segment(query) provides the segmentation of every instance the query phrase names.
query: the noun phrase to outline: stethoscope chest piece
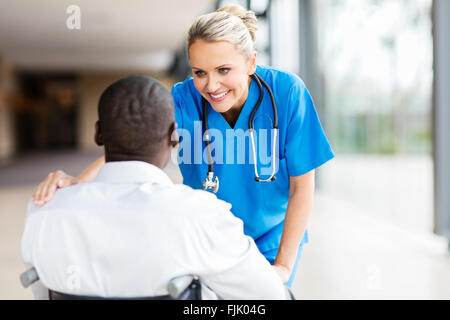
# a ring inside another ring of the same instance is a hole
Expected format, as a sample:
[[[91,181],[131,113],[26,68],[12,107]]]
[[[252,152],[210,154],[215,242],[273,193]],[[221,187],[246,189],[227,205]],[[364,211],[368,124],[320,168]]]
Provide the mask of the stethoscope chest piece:
[[[276,180],[276,176],[274,176],[270,177],[271,178],[264,180],[266,179],[261,179],[260,177],[256,177],[253,179],[257,182],[272,182]]]
[[[219,189],[219,180],[217,176],[214,177],[213,172],[208,172],[207,178],[204,179],[202,186],[205,191],[210,189],[213,193],[217,193]]]

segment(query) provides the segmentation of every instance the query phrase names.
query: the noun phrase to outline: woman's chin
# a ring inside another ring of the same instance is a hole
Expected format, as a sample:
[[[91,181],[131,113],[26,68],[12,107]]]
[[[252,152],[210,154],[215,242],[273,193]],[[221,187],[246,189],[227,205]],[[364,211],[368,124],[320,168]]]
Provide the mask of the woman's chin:
[[[211,103],[213,110],[219,113],[225,113],[230,110],[230,107],[224,104],[220,103]]]

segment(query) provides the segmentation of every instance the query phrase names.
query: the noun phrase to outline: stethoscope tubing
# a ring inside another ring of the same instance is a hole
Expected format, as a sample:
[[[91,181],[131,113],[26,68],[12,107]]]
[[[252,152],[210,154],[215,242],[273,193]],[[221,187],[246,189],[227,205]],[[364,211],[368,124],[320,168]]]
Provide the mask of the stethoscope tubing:
[[[270,182],[276,179],[275,175],[276,169],[275,163],[276,149],[276,143],[278,135],[278,116],[277,107],[273,92],[267,83],[256,73],[251,76],[255,81],[259,89],[260,94],[258,100],[249,117],[249,128],[253,153],[255,176],[255,181],[260,182]],[[274,138],[272,153],[272,162],[273,170],[270,178],[263,180],[259,177],[257,165],[256,150],[254,140],[254,134],[253,119],[262,102],[264,94],[264,90],[264,86],[269,93],[272,105],[274,118],[273,124]],[[203,117],[202,121],[205,132],[205,141],[208,159],[208,173],[203,185],[204,190],[211,189],[216,193],[218,189],[218,178],[214,176],[212,154],[210,146],[211,138],[209,134],[208,117],[208,102],[202,96],[202,111]]]
[[[249,129],[253,131],[253,120],[255,115],[261,104],[263,97],[264,93],[263,86],[266,88],[270,96],[273,110],[274,118],[273,127],[274,129],[278,129],[278,115],[276,102],[274,98],[273,92],[269,86],[266,81],[265,81],[256,73],[255,72],[252,76],[255,81],[256,82],[259,89],[260,93],[258,100],[249,118]]]

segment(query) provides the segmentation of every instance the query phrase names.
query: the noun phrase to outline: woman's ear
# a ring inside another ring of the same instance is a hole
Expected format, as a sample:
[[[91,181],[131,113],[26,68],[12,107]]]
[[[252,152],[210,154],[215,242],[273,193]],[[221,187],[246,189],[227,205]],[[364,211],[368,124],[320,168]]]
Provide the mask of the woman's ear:
[[[95,138],[94,136],[95,143],[99,146],[103,146],[104,144],[103,137],[102,137],[100,121],[97,121],[95,125]]]

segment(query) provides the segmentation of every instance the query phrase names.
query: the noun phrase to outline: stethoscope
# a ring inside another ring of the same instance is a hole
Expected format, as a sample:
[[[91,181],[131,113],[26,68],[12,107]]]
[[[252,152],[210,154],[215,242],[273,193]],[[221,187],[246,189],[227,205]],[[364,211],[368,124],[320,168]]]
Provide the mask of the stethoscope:
[[[278,119],[277,108],[273,93],[269,86],[258,74],[254,73],[252,77],[255,81],[259,89],[260,94],[257,102],[253,109],[249,119],[249,129],[253,154],[255,177],[255,182],[271,182],[276,180],[275,174],[276,172],[275,163],[275,158],[276,154],[275,151],[278,132]],[[254,139],[254,134],[253,119],[262,102],[264,93],[263,86],[266,88],[270,95],[274,116],[273,127],[274,137],[272,147],[272,162],[273,170],[271,176],[267,179],[261,179],[258,173],[256,154]],[[217,176],[214,176],[214,172],[212,156],[210,146],[211,138],[209,134],[208,119],[208,102],[202,97],[203,122],[204,132],[204,136],[208,158],[208,171],[207,176],[203,182],[203,190],[212,190],[213,193],[217,193],[219,189],[219,180]]]

